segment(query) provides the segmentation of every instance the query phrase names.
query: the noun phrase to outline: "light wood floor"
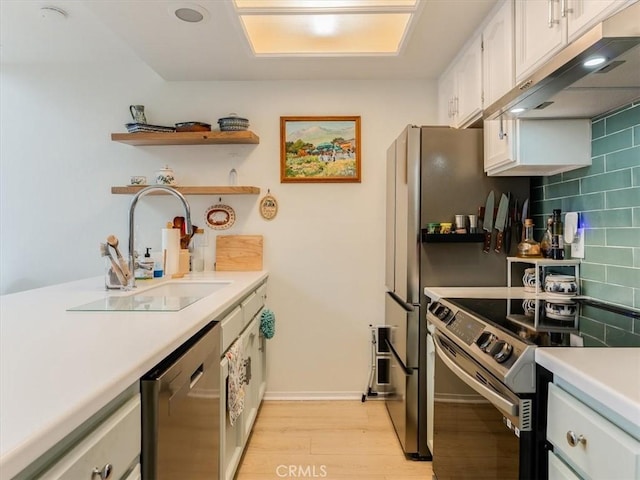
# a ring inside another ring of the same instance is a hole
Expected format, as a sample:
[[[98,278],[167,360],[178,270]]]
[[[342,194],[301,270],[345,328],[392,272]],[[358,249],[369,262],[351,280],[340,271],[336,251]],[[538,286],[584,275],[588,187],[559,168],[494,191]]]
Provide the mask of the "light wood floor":
[[[265,401],[262,405],[236,476],[236,480],[264,480],[290,478],[319,478],[343,480],[431,480],[432,471],[431,462],[408,461],[404,456],[383,402],[379,400],[368,400],[364,402],[355,401]]]

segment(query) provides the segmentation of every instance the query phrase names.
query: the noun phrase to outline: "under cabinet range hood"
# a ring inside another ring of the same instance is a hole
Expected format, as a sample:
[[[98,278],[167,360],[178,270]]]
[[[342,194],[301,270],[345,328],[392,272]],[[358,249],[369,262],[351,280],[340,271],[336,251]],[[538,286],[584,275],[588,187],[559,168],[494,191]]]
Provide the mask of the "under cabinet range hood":
[[[489,120],[504,116],[510,118],[592,118],[627,104],[640,98],[640,2],[636,2],[595,26],[562,50],[500,99],[484,109],[483,118]],[[585,63],[598,57],[604,57],[604,63],[594,67],[585,67]]]

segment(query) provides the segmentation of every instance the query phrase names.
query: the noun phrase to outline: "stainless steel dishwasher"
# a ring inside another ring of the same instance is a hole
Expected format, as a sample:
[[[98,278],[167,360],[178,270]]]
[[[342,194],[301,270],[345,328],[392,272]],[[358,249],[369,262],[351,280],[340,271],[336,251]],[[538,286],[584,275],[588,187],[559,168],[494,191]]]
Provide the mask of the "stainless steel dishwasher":
[[[142,411],[142,446],[141,463],[143,480],[193,480],[217,478],[219,465],[220,353],[220,326],[215,322],[211,322],[141,379]]]

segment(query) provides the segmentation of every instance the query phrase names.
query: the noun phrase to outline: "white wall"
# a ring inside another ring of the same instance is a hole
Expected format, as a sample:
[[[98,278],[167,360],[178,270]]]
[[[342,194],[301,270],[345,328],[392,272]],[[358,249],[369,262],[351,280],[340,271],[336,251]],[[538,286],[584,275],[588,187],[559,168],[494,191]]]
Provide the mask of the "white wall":
[[[264,234],[265,238],[265,266],[270,270],[269,305],[277,315],[277,334],[269,343],[269,395],[276,397],[360,396],[368,378],[370,348],[368,325],[383,323],[385,193],[384,164],[387,147],[406,124],[436,123],[436,86],[421,81],[383,82],[166,82],[142,64],[101,66],[1,66],[0,285],[2,294],[102,274],[103,268],[97,245],[113,232],[126,247],[129,196],[110,195],[110,186],[127,184],[130,175],[151,175],[166,163],[175,169],[179,183],[187,185],[226,185],[230,168],[237,168],[240,184],[260,186],[260,196],[227,196],[222,199],[236,210],[237,224],[222,233]],[[279,117],[295,115],[360,115],[362,124],[362,184],[280,184],[279,179]],[[248,117],[261,142],[256,146],[133,147],[109,141],[111,132],[123,132],[130,103],[146,105],[148,122],[163,125],[192,120],[215,123],[218,118],[232,112]],[[144,197],[136,210],[138,247],[160,248],[160,227],[182,211],[173,197]],[[194,223],[207,229],[212,257],[215,232],[205,227],[204,210],[218,201],[217,197],[190,196]],[[258,202],[269,188],[280,204],[277,218],[269,222],[259,217]]]

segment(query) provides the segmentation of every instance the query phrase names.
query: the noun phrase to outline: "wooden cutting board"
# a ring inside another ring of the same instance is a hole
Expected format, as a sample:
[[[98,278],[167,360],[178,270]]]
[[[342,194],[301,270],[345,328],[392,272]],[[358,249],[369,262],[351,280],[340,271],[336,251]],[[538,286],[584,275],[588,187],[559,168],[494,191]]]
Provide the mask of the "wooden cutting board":
[[[216,238],[216,271],[257,271],[263,269],[263,235],[218,235]]]

